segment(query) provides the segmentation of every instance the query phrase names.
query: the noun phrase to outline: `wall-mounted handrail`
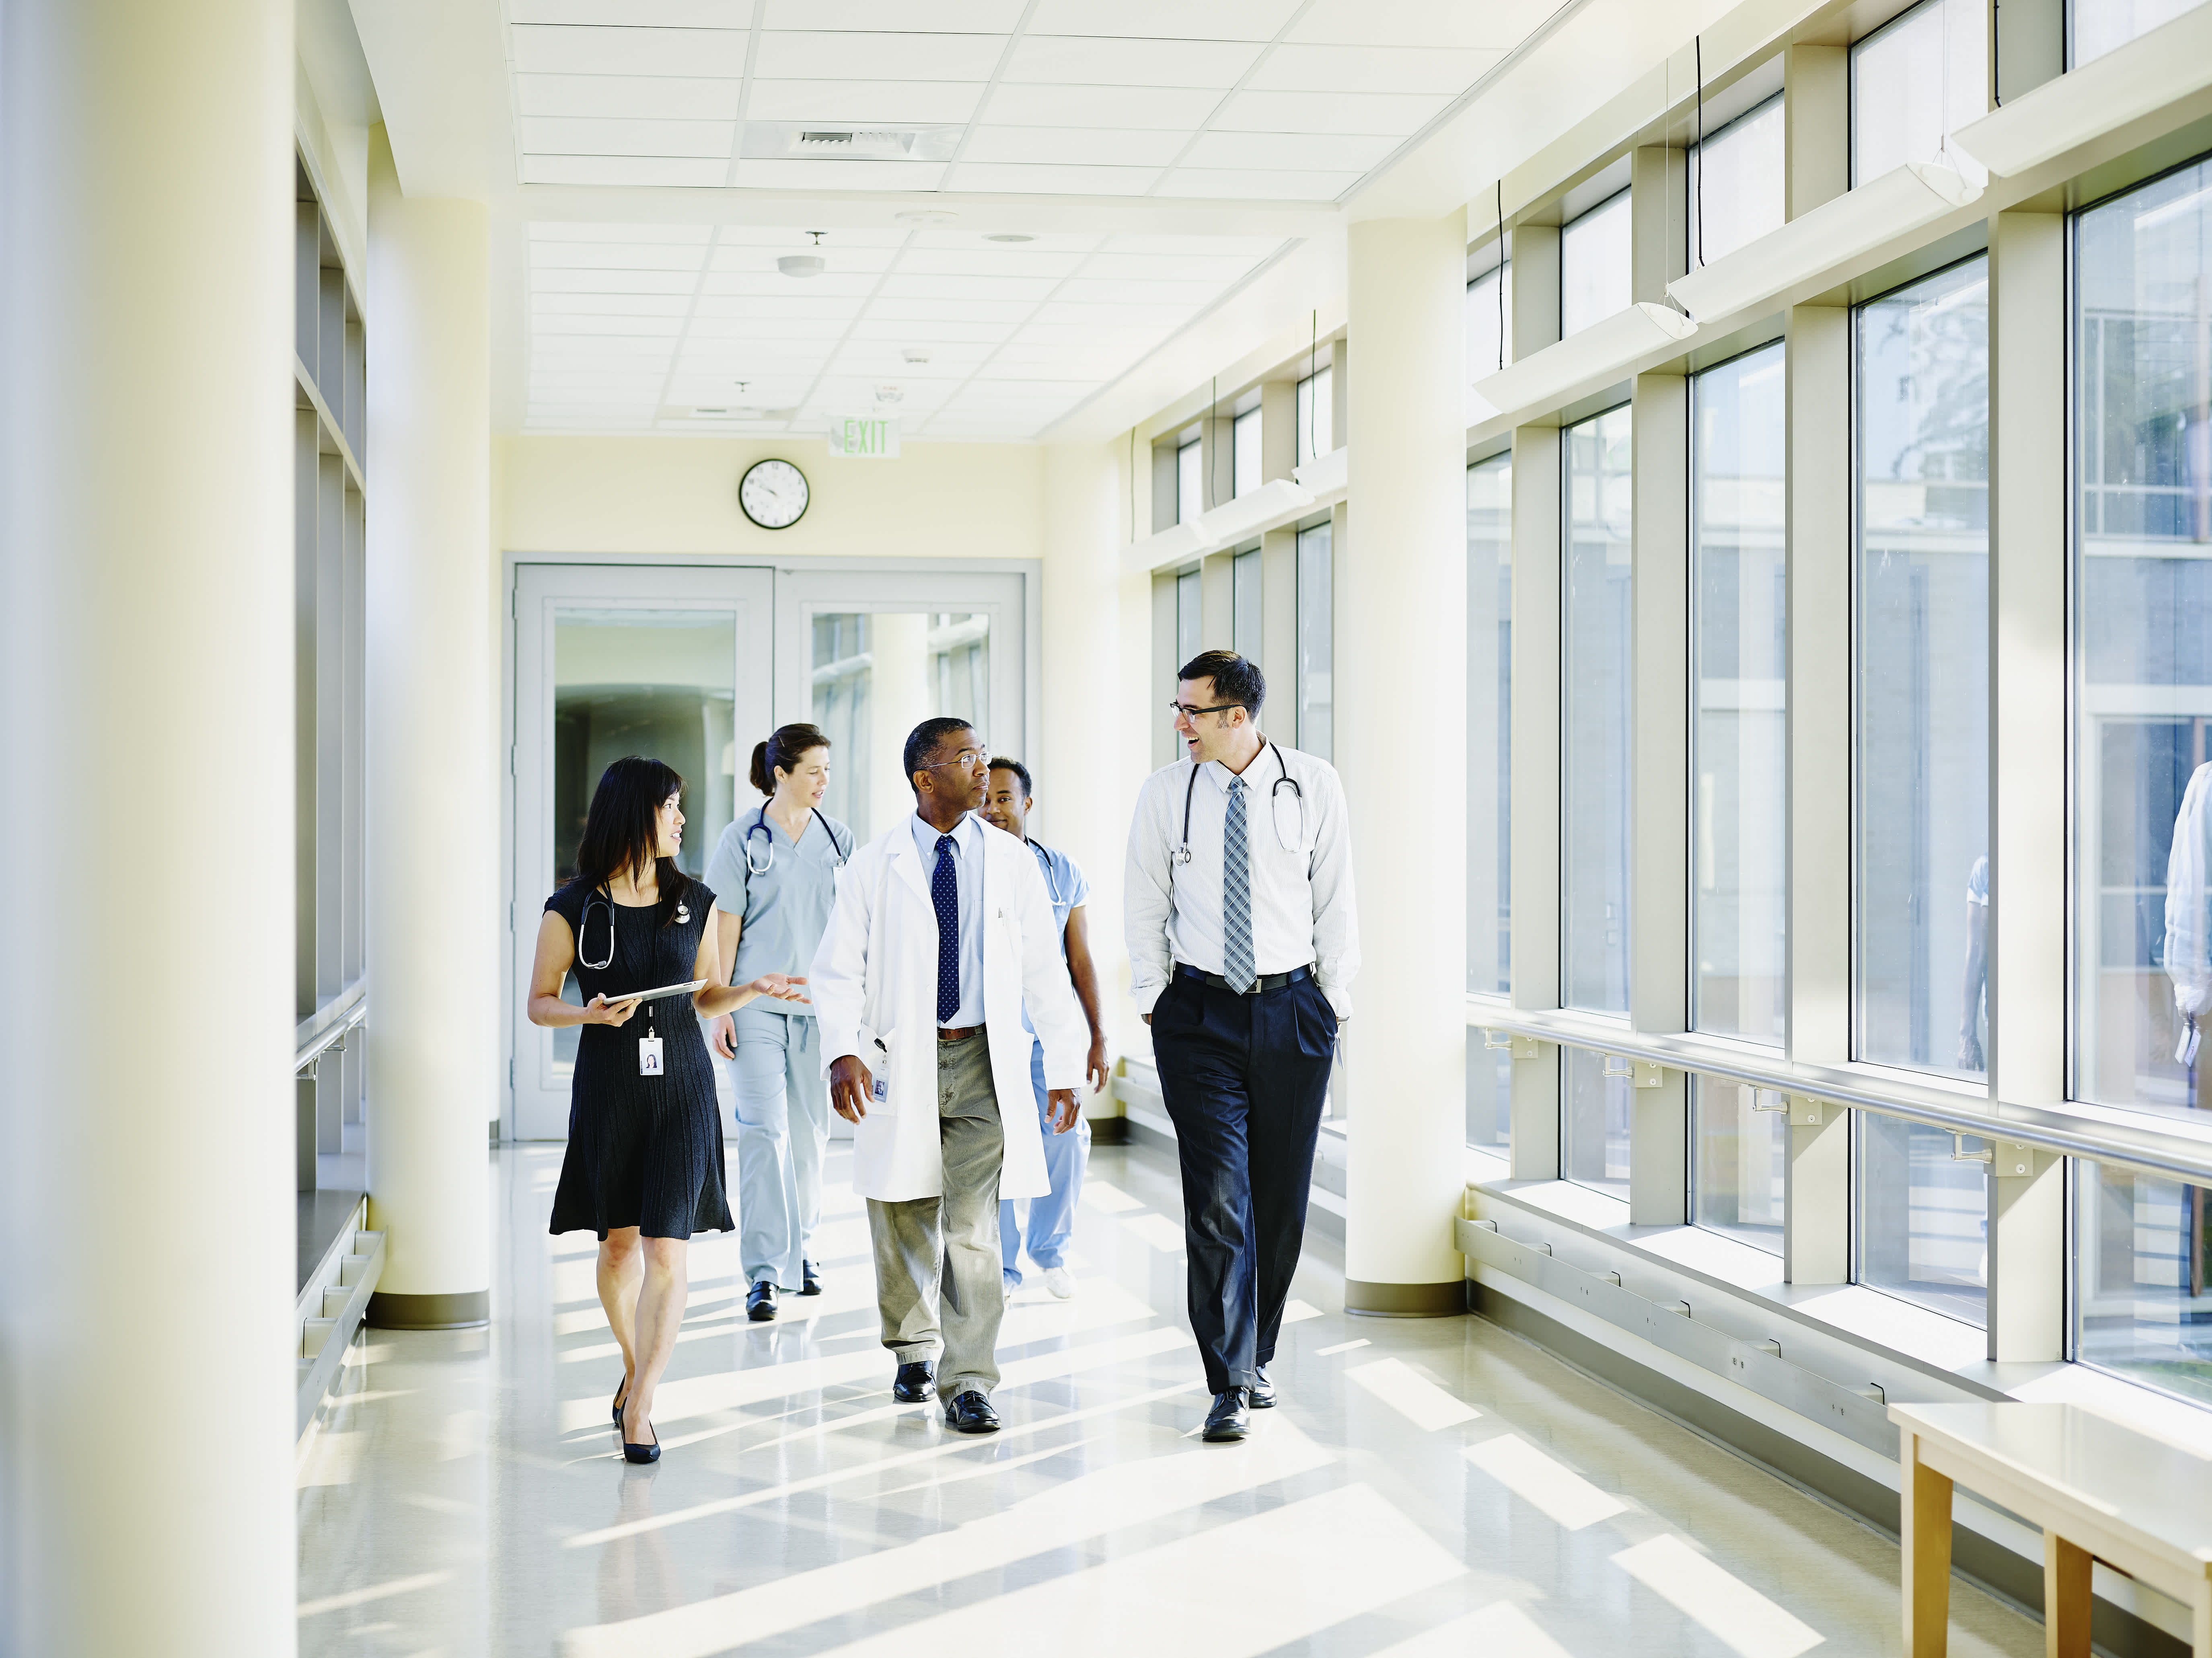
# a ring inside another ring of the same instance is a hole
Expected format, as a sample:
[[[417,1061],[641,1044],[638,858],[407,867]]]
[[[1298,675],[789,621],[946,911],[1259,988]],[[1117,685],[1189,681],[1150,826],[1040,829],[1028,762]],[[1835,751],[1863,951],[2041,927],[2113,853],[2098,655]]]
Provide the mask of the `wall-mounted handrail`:
[[[355,981],[296,1027],[295,1075],[309,1069],[325,1052],[342,1042],[345,1035],[365,1020],[367,983],[366,978]]]
[[[2204,1125],[2152,1118],[2146,1113],[2079,1103],[2026,1104],[1853,1068],[1818,1066],[1762,1054],[1748,1045],[1689,1034],[1636,1032],[1622,1022],[1572,1011],[1515,1008],[1493,999],[1468,995],[1465,1021],[1470,1027],[1509,1033],[1590,1053],[1656,1062],[1672,1070],[1790,1093],[1936,1127],[1949,1133],[2016,1142],[2069,1156],[2118,1164],[2201,1186],[2212,1186],[2212,1113]]]

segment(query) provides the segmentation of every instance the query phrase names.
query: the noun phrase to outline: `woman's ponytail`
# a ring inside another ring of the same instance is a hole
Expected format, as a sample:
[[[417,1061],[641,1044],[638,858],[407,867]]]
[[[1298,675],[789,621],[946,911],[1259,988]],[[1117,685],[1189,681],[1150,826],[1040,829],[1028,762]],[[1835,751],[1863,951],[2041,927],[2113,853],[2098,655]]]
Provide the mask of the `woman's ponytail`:
[[[776,787],[775,772],[779,769],[789,774],[796,771],[805,755],[812,749],[831,747],[830,738],[815,725],[800,723],[784,726],[775,731],[768,739],[754,746],[749,774],[752,786],[764,796],[773,796]]]

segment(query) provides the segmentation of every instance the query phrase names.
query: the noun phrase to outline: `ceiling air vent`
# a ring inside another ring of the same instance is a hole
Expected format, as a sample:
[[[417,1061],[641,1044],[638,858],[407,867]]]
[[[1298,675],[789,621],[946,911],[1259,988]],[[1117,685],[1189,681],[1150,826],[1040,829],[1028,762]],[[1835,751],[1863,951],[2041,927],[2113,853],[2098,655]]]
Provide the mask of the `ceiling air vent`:
[[[751,159],[784,159],[941,161],[950,159],[963,130],[957,126],[896,127],[823,123],[753,121],[745,123],[741,155]]]
[[[911,157],[918,133],[886,129],[804,129],[798,130],[792,142],[792,154],[811,156],[834,156],[872,159],[901,160]]]

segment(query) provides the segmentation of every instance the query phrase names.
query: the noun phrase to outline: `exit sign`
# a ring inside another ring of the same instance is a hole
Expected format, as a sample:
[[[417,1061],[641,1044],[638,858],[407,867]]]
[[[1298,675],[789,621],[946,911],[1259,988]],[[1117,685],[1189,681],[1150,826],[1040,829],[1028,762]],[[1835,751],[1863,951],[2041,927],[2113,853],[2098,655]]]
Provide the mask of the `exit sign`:
[[[829,443],[830,455],[852,459],[896,459],[900,452],[899,430],[896,417],[855,416],[833,418],[830,427]]]

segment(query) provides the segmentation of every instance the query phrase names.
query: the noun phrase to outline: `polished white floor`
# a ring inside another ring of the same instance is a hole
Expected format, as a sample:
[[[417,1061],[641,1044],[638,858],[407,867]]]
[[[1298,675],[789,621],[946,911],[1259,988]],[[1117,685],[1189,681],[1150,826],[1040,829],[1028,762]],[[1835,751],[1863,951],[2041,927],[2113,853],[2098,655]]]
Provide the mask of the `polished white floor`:
[[[691,1311],[658,1412],[665,1458],[647,1470],[621,1461],[606,1410],[620,1368],[593,1292],[591,1239],[544,1235],[560,1151],[533,1145],[495,1155],[495,1323],[481,1333],[366,1335],[300,1464],[300,1637],[304,1655],[552,1654],[565,1658],[685,1658],[740,1649],[779,1655],[1168,1655],[1528,1658],[1896,1653],[1898,1551],[1869,1531],[1480,1321],[1347,1319],[1328,1245],[1311,1242],[1274,1373],[1285,1400],[1244,1445],[1204,1446],[1194,1434],[1207,1400],[1184,1323],[1177,1194],[1169,1159],[1146,1150],[1097,1148],[1077,1236],[1079,1296],[1053,1303],[1032,1278],[1006,1317],[999,1436],[953,1436],[930,1407],[895,1406],[876,1332],[864,1220],[836,1155],[823,1297],[791,1301],[777,1323],[746,1323],[732,1242],[695,1242]],[[2039,1626],[1961,1584],[1954,1592],[1953,1654],[2039,1654]]]

